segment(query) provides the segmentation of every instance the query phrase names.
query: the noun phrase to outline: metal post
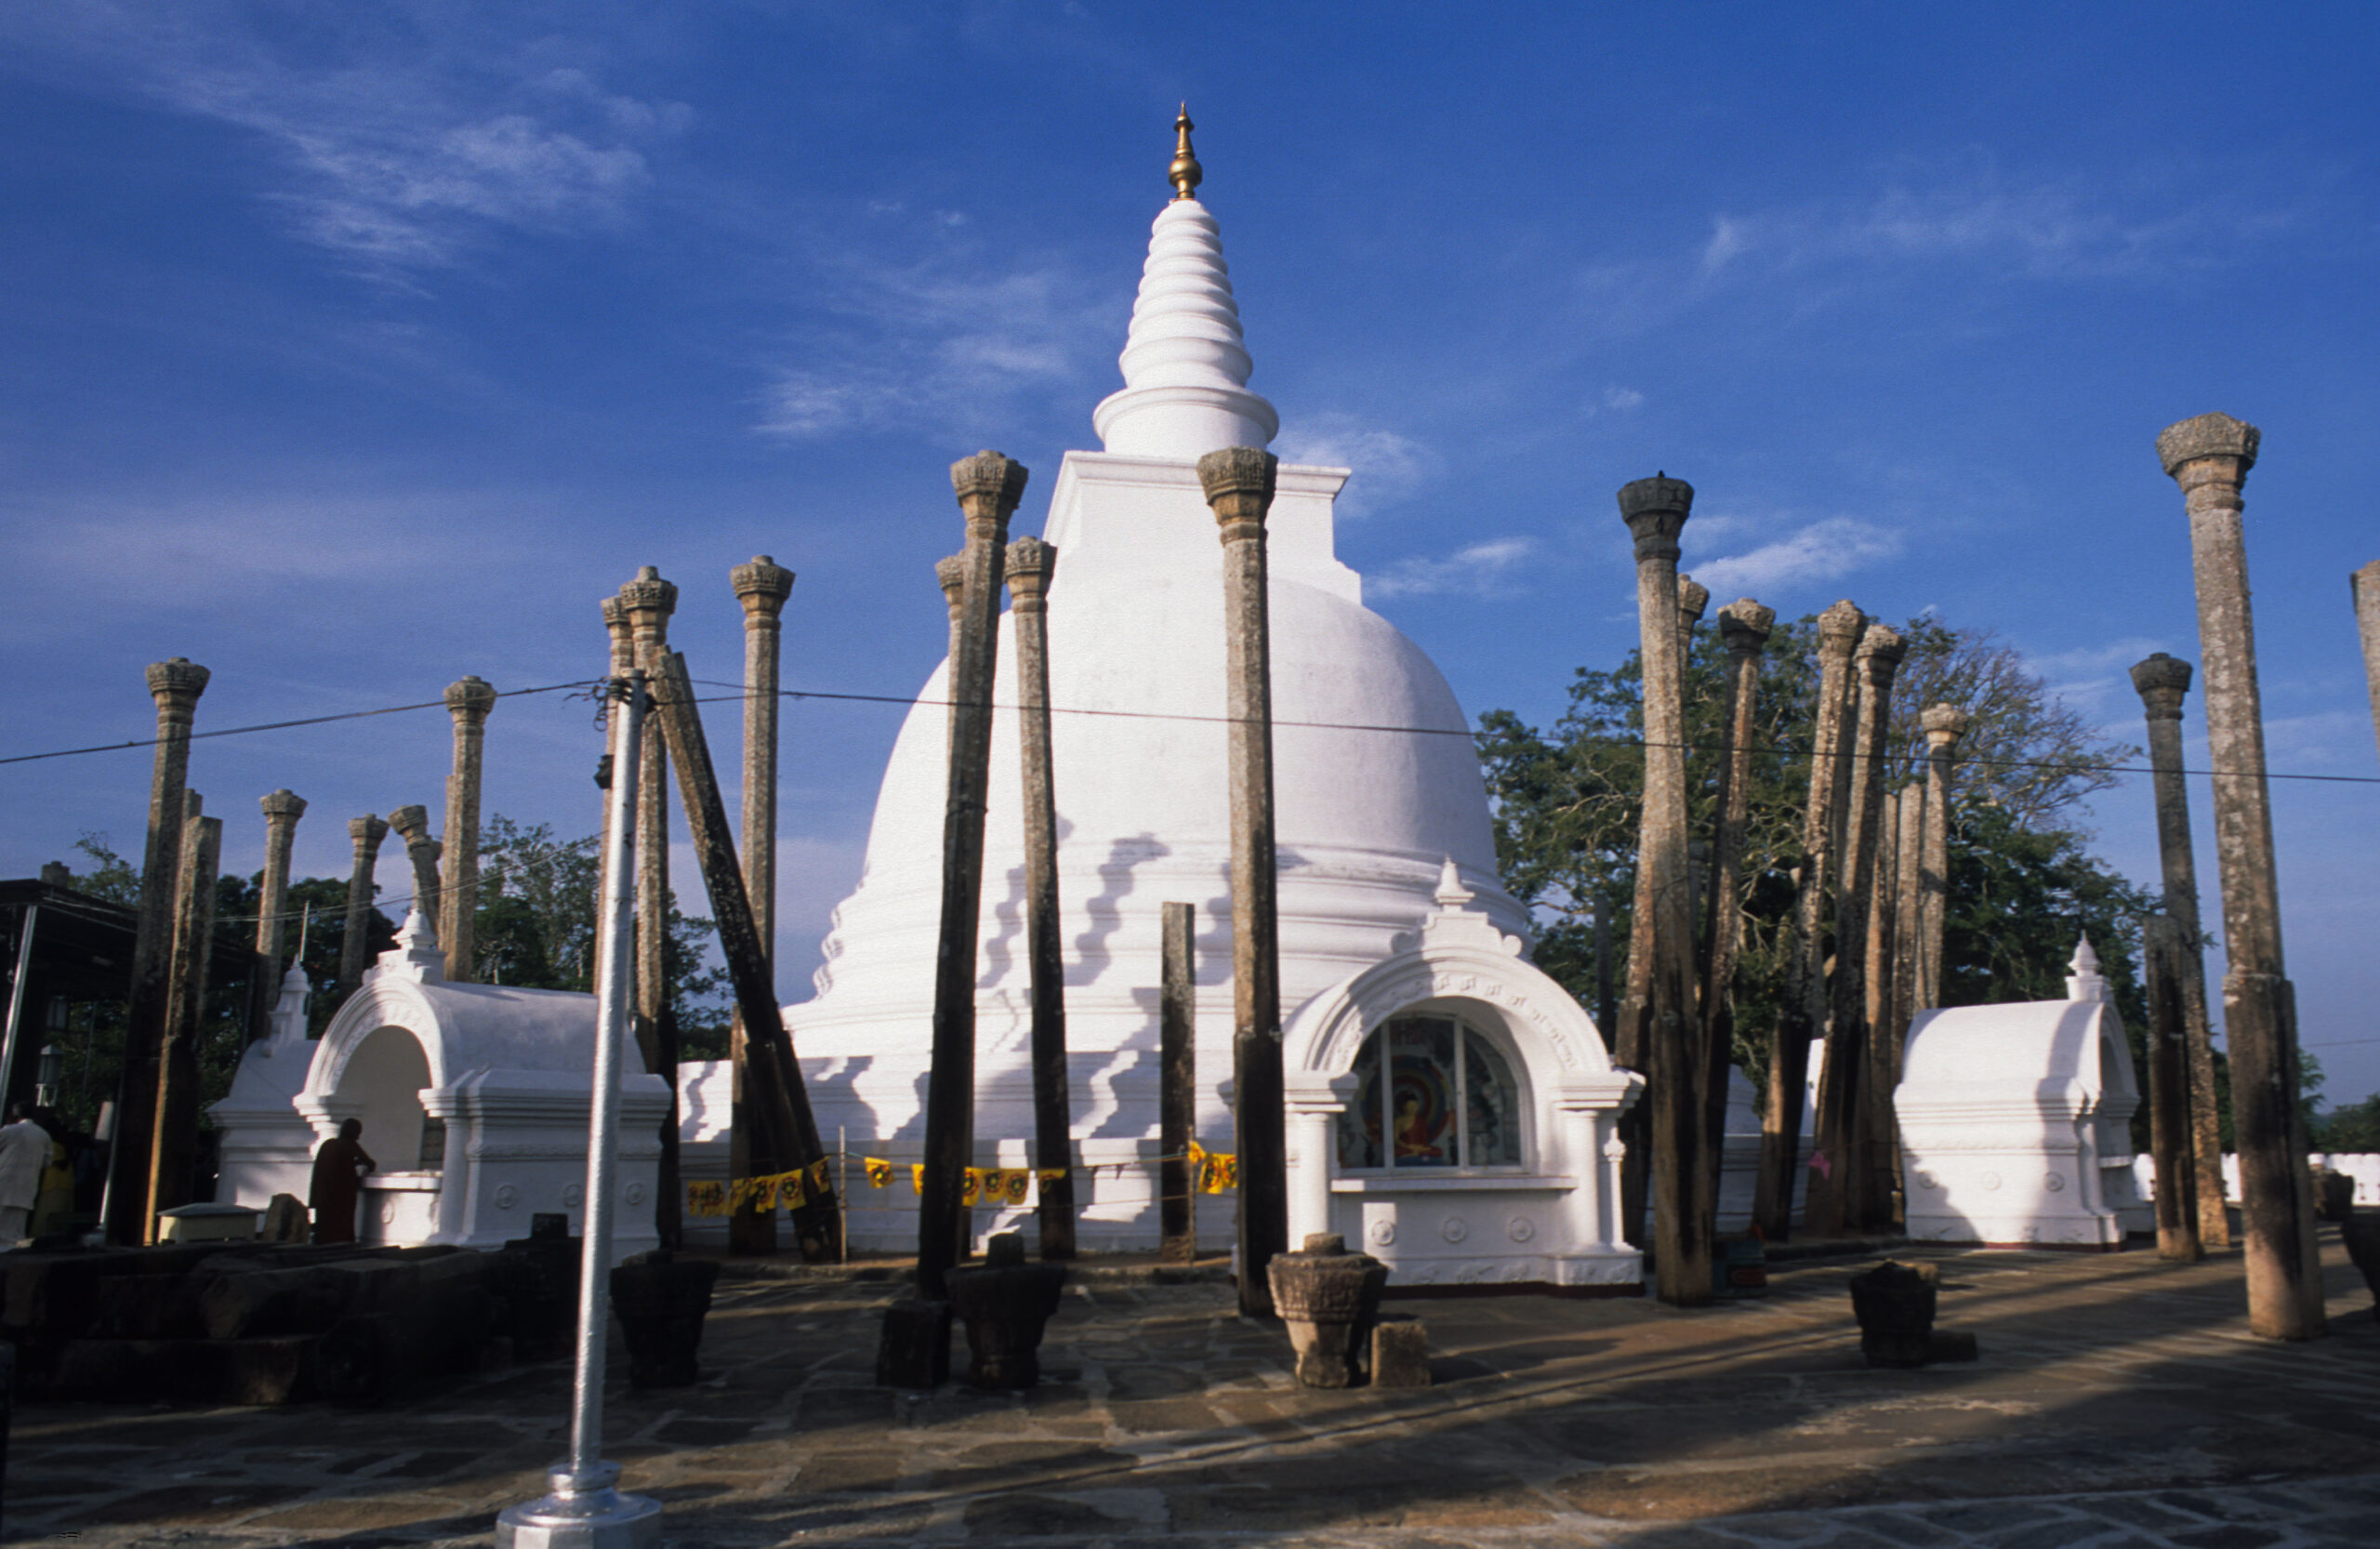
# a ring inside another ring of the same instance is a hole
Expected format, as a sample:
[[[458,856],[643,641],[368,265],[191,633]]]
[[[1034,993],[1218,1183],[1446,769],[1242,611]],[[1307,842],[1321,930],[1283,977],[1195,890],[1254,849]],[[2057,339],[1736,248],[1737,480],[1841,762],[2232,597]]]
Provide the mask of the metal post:
[[[18,947],[7,1013],[5,1039],[0,1039],[0,1102],[4,1102],[10,1088],[39,910],[38,904],[27,904],[20,916]]]
[[[549,1471],[549,1494],[500,1512],[495,1539],[500,1549],[643,1549],[659,1542],[662,1507],[653,1499],[617,1491],[618,1464],[600,1459],[621,1068],[628,1017],[640,745],[645,707],[644,674],[631,669],[624,683],[614,682],[618,706],[612,719],[614,762],[605,838],[605,896],[600,917],[597,1012],[570,1454]]]

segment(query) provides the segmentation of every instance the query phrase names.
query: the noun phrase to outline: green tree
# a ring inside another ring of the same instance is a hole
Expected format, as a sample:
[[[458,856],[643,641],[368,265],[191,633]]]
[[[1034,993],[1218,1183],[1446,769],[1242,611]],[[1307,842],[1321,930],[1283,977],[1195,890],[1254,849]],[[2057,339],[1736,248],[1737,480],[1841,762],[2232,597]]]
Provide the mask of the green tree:
[[[2135,750],[2100,737],[1994,636],[1921,616],[1900,628],[1909,650],[1896,680],[1886,752],[1887,788],[1923,775],[1924,745],[1919,718],[1924,706],[1946,699],[1970,711],[1950,817],[1953,858],[1947,920],[1945,1000],[1953,1003],[2063,994],[2062,976],[2079,934],[2088,930],[2131,1026],[2143,1026],[2131,915],[2149,906],[2146,897],[2089,855],[2076,806],[2117,779],[2114,767]],[[1537,919],[1537,961],[1591,1007],[1595,998],[1591,921],[1596,899],[1605,900],[1619,960],[1627,943],[1643,787],[1641,657],[1633,651],[1615,669],[1579,669],[1564,716],[1543,732],[1500,709],[1482,715],[1477,735],[1505,886]],[[1752,744],[1749,815],[1739,900],[1744,944],[1736,984],[1737,1060],[1759,1086],[1788,954],[1818,688],[1815,616],[1775,629],[1760,663],[1761,695]],[[1726,709],[1726,653],[1713,628],[1699,631],[1685,674],[1689,834],[1707,838],[1715,827]]]

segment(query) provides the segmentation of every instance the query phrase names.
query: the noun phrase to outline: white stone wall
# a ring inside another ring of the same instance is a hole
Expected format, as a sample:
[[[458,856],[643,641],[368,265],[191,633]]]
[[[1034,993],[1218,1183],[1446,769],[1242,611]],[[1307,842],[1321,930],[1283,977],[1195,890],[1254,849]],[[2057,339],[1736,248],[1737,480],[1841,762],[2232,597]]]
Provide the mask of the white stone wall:
[[[2309,1158],[2312,1163],[2356,1179],[2355,1203],[2359,1206],[2380,1206],[2380,1153],[2316,1153]],[[2142,1198],[2154,1201],[2154,1165],[2152,1157],[2144,1153],[2132,1158],[2135,1185]],[[2222,1160],[2227,1201],[2235,1204],[2241,1201],[2238,1157],[2228,1152]]]

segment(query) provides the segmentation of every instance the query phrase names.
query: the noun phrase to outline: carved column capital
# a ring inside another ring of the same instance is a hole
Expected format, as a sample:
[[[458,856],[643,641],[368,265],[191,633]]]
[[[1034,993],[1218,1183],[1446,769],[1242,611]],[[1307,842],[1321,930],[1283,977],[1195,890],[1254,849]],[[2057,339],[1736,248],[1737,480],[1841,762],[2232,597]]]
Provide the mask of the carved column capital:
[[[776,619],[790,593],[797,576],[792,570],[776,564],[770,555],[757,555],[747,563],[732,568],[731,583],[744,607],[747,626]]]
[[[1763,650],[1772,631],[1776,616],[1775,610],[1745,597],[1719,609],[1717,623],[1724,647],[1731,654],[1738,655],[1755,655]]]
[[[1692,630],[1705,616],[1711,594],[1708,588],[1693,580],[1689,575],[1681,572],[1678,577],[1678,602],[1682,629],[1690,636]]]
[[[1818,625],[1820,650],[1824,654],[1834,655],[1847,660],[1853,655],[1868,625],[1867,616],[1849,600],[1841,600],[1818,615]]]
[[[998,451],[986,450],[951,464],[952,485],[959,505],[971,523],[988,522],[1003,529],[1020,501],[1029,476],[1029,470]]]
[[[2183,703],[2194,679],[2191,664],[2162,653],[2153,654],[2130,669],[2133,684],[2142,699],[2148,719],[2179,721],[2182,715]]]
[[[1621,514],[1633,537],[1635,560],[1640,563],[1658,558],[1674,563],[1679,556],[1678,536],[1690,511],[1693,490],[1689,483],[1657,473],[1653,478],[1636,480],[1623,486],[1616,495]]]
[[[377,816],[368,814],[349,820],[348,828],[361,854],[375,854],[390,830],[389,824]]]
[[[308,805],[306,801],[285,788],[274,791],[260,799],[259,803],[263,814],[270,825],[275,822],[295,823],[302,816]]]
[[[947,556],[936,562],[935,572],[938,583],[945,596],[951,623],[957,623],[963,603],[966,576],[966,557],[963,552]]]
[[[1058,551],[1054,546],[1037,536],[1027,536],[1013,539],[1007,547],[1005,577],[1013,603],[1019,608],[1038,608],[1045,604],[1048,587],[1051,583]]]
[[[210,670],[181,656],[149,665],[145,670],[147,686],[154,698],[160,714],[187,720],[211,680]]]
[[[2157,439],[2157,449],[2165,472],[2188,488],[2198,482],[2241,483],[2255,462],[2260,442],[2259,429],[2221,413],[2209,413],[2177,422],[2165,429]]]
[[[1930,751],[1946,753],[1954,748],[1968,728],[1971,719],[1967,712],[1947,703],[1937,703],[1922,711],[1921,722]]]
[[[674,612],[679,594],[677,586],[662,578],[654,566],[641,567],[635,578],[621,587],[617,597],[641,655],[647,646],[657,648],[666,639],[668,621]]]
[[[444,702],[456,722],[476,725],[483,722],[497,701],[497,693],[487,682],[475,676],[466,676],[448,686],[444,693]]]
[[[1225,448],[1205,454],[1198,461],[1197,470],[1204,497],[1219,523],[1222,540],[1227,544],[1257,536],[1267,515],[1275,494],[1279,459],[1268,451],[1245,446]]]
[[[1883,688],[1889,686],[1906,653],[1906,643],[1897,631],[1884,624],[1871,624],[1862,634],[1855,660],[1863,667],[1869,681]]]

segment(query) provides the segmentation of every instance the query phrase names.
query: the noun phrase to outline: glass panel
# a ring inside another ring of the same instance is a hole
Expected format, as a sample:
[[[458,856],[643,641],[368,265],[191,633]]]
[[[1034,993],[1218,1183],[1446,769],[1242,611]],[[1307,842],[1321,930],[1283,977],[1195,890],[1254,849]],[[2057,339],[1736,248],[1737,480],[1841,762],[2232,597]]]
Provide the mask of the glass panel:
[[[1357,1092],[1350,1105],[1341,1111],[1338,1120],[1338,1164],[1341,1170],[1379,1169],[1383,1166],[1381,1139],[1382,1097],[1379,1077],[1380,1069],[1379,1033],[1367,1037],[1353,1067]]]
[[[1520,1164],[1520,1103],[1518,1088],[1505,1057],[1483,1036],[1465,1027],[1463,1034],[1466,1066],[1466,1095],[1465,1137],[1470,1166],[1516,1166]]]
[[[1398,1168],[1455,1166],[1458,1092],[1455,1060],[1455,1024],[1436,1018],[1406,1018],[1386,1025],[1392,1060],[1392,1080],[1390,1123],[1394,1139],[1394,1166]]]

